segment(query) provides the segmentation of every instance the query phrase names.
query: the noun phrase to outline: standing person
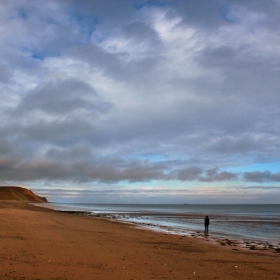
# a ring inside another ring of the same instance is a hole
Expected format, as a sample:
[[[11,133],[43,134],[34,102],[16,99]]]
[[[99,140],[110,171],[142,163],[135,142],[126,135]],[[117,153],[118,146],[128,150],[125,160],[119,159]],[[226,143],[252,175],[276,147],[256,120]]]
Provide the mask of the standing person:
[[[210,220],[208,216],[206,216],[204,220],[205,230],[206,233],[208,233],[208,229],[210,222]]]

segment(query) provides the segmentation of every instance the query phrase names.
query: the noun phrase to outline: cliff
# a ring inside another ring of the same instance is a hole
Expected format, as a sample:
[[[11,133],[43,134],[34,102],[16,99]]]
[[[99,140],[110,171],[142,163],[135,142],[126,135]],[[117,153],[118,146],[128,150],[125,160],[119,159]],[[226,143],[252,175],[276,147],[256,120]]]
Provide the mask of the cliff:
[[[40,202],[48,202],[46,198],[38,196],[32,192],[32,191],[25,188],[13,186],[0,186],[0,200],[12,200],[21,201]]]

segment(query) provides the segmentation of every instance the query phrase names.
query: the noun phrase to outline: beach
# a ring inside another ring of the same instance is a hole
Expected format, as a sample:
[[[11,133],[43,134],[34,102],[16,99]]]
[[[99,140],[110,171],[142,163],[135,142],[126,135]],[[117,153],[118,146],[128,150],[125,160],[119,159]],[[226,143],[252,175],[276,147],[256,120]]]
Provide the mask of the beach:
[[[0,201],[0,217],[1,221],[0,234],[0,256],[1,260],[0,269],[0,279],[38,279],[54,279],[58,280],[69,279],[126,279],[130,280],[153,279],[280,279],[279,267],[280,263],[280,254],[275,250],[247,250],[237,247],[216,245],[206,238],[198,238],[164,233],[141,229],[135,226],[117,221],[61,212],[35,206],[25,202],[16,202]]]

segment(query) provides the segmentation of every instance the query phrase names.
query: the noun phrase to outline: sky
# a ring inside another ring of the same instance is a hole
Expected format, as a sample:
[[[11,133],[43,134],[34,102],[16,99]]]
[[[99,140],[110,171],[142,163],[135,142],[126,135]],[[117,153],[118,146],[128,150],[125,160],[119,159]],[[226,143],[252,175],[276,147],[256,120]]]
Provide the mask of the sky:
[[[280,0],[274,0],[104,0],[32,0],[0,0],[0,185],[14,185],[26,187],[54,202],[134,203],[280,203]]]

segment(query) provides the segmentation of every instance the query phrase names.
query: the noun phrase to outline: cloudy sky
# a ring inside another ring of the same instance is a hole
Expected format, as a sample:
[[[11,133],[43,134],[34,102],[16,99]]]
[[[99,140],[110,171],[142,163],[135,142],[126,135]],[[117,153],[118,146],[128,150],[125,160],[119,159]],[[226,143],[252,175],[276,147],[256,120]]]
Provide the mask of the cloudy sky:
[[[0,185],[18,185],[27,187],[53,201],[100,202],[175,203],[280,203],[280,0],[149,0],[87,0],[14,0],[0,0]]]

